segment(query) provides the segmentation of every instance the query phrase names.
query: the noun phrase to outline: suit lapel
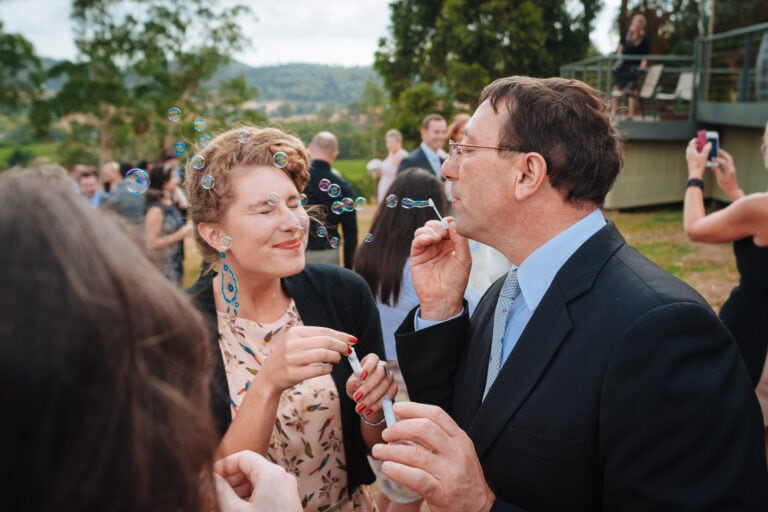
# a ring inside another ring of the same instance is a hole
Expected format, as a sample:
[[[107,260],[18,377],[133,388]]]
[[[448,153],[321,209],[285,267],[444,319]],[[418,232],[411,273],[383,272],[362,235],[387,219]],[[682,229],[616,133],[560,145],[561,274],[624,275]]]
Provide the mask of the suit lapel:
[[[625,242],[612,223],[608,224],[581,246],[556,275],[514,348],[502,367],[485,400],[481,403],[490,349],[490,329],[479,330],[468,355],[468,364],[474,364],[476,379],[472,380],[467,376],[464,383],[472,393],[462,398],[470,404],[479,404],[473,417],[463,425],[469,424],[467,432],[474,443],[478,457],[482,457],[527,397],[532,391],[573,327],[568,311],[568,303],[589,290],[602,267],[610,256]],[[475,345],[481,334],[483,338]]]

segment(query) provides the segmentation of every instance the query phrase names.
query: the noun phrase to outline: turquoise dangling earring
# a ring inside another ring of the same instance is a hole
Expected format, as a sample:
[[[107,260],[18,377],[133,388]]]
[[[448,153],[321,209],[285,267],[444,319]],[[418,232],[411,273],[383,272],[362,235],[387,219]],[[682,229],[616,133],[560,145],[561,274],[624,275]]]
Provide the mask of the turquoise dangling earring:
[[[238,284],[233,270],[226,262],[226,253],[222,250],[219,255],[223,263],[223,269],[221,283],[221,290],[222,296],[227,305],[226,313],[236,317],[240,305],[237,299],[238,295]],[[224,249],[230,249],[232,242],[231,237],[225,235],[221,237],[221,244]]]

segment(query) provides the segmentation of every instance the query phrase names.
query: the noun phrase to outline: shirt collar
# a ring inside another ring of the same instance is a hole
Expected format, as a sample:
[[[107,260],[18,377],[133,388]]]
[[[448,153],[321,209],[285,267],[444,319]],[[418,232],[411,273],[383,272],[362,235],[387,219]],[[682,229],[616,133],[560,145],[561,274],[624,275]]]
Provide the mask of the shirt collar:
[[[522,295],[530,311],[535,310],[560,269],[571,256],[592,236],[605,226],[606,221],[600,209],[595,210],[539,247],[524,260],[518,269],[518,279]]]
[[[439,155],[425,144],[423,141],[420,145],[420,147],[427,157],[428,159],[433,160],[437,157],[439,160]]]

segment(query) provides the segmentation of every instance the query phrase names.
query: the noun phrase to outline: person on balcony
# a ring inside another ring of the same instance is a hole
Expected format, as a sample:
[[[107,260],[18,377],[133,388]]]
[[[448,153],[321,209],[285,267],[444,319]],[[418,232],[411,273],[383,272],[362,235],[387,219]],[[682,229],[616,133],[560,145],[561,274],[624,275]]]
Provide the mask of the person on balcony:
[[[649,42],[646,32],[646,17],[641,14],[635,14],[632,19],[629,29],[620,41],[617,51],[619,58],[613,67],[614,75],[614,89],[612,95],[611,116],[616,117],[624,91],[627,90],[628,100],[628,106],[627,119],[632,119],[637,109],[638,103],[637,95],[639,87],[639,79],[647,64],[647,59],[637,60],[621,58],[622,56],[637,55],[645,55],[649,53]]]

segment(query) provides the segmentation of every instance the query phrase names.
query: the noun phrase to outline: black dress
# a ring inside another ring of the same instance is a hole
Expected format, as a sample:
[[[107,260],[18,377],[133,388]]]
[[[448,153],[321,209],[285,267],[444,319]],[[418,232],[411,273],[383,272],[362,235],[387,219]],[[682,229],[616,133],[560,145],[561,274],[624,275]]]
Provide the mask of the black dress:
[[[751,236],[737,241],[733,244],[737,267],[740,275],[740,282],[732,291],[728,299],[723,305],[720,312],[720,318],[730,330],[736,340],[754,385],[758,383],[764,365],[768,344],[768,323],[764,315],[768,315],[768,247],[756,247]]]
[[[641,60],[630,60],[623,57],[631,55],[647,55],[649,52],[649,40],[645,34],[637,41],[628,38],[628,33],[623,36],[621,42],[622,50],[622,60],[618,61],[614,71],[614,78],[616,87],[620,89],[628,88],[632,90],[638,89],[638,84],[640,71],[639,71]]]

